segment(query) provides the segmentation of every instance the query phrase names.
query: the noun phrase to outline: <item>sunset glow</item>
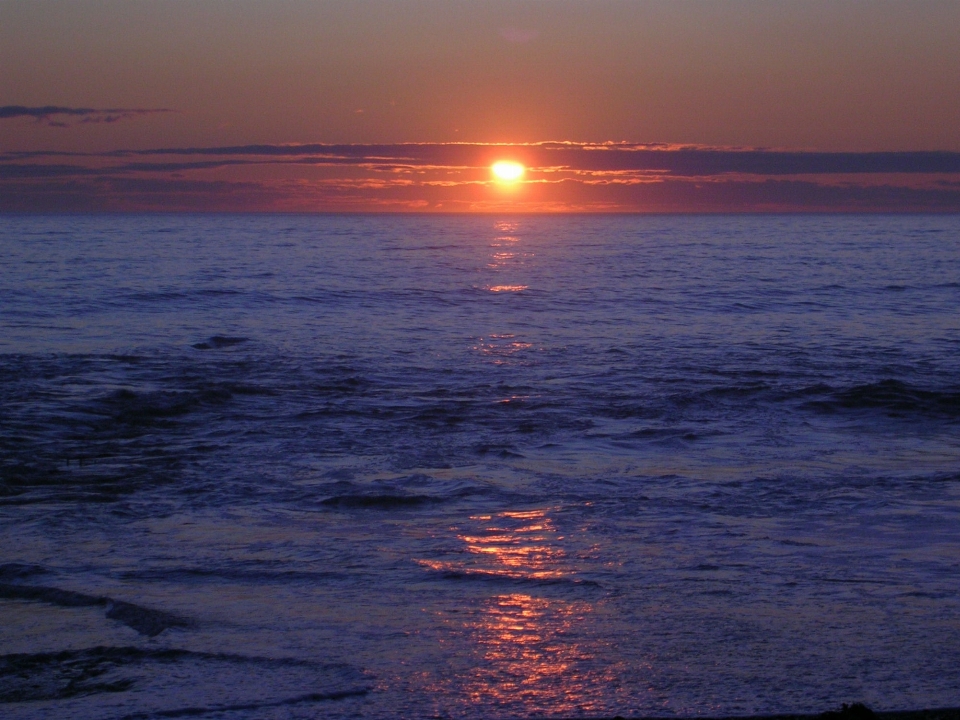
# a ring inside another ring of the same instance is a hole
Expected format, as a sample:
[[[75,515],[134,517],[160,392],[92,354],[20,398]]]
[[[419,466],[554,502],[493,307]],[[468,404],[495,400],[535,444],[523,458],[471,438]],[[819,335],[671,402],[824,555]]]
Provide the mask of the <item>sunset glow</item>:
[[[23,71],[6,75],[0,107],[0,212],[492,212],[581,213],[960,212],[960,45],[955,40],[960,3],[769,3],[579,2],[523,4],[522,13],[506,0],[481,3],[370,1],[361,5],[293,0],[282,4],[203,0],[167,5],[109,0],[91,4],[54,0],[55,13],[44,3],[0,3],[0,61]],[[135,76],[125,70],[129,56],[137,58]]]

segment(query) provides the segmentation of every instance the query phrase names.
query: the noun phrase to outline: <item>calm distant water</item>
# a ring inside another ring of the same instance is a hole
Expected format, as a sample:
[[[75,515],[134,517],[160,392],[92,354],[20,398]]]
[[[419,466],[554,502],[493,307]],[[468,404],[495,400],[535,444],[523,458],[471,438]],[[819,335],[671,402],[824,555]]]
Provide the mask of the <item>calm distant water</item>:
[[[136,718],[202,716],[236,718],[712,715],[820,711],[858,700],[887,711],[960,704],[960,217],[754,217],[94,216],[0,218],[0,715],[6,718]]]

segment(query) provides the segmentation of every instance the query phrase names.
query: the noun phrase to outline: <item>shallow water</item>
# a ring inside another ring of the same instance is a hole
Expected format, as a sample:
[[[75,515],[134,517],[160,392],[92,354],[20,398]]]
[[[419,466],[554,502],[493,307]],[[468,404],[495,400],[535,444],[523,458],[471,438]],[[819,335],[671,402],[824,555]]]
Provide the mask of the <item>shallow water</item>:
[[[136,718],[211,715],[234,718],[682,715],[814,712],[856,700],[881,710],[957,706],[960,697],[960,216],[705,217],[147,216],[5,217],[0,229],[0,710],[5,717]]]

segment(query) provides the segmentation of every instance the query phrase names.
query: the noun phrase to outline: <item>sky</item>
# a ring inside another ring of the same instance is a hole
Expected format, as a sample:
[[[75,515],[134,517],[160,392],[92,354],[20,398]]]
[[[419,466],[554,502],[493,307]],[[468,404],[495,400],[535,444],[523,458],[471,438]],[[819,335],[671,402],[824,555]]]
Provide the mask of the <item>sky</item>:
[[[710,0],[68,0],[0,0],[0,211],[539,211],[720,212],[923,211],[960,212],[960,5],[956,0]],[[503,159],[524,163],[527,171],[519,183],[497,182],[489,165]]]

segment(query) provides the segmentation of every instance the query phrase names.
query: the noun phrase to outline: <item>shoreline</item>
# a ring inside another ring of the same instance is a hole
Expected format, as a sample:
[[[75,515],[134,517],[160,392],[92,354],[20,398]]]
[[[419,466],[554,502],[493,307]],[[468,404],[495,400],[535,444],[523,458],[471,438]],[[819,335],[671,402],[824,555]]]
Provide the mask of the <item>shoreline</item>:
[[[769,714],[738,716],[723,715],[719,716],[696,716],[692,718],[683,718],[663,716],[615,716],[611,718],[599,718],[595,720],[960,720],[960,707],[941,708],[903,711],[874,711],[861,705],[844,706],[840,709],[820,713],[798,714]]]

